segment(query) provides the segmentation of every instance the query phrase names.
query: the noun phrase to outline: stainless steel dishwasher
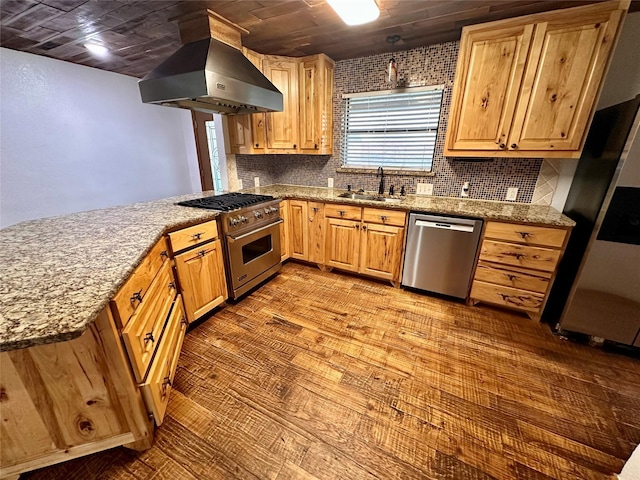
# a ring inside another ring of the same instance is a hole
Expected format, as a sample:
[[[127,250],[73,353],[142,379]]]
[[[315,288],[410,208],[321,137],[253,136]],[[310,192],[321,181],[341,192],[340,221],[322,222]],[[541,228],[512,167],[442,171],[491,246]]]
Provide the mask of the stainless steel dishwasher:
[[[465,299],[469,291],[474,264],[482,227],[482,220],[437,216],[418,213],[410,213],[403,271],[401,284],[405,286]]]

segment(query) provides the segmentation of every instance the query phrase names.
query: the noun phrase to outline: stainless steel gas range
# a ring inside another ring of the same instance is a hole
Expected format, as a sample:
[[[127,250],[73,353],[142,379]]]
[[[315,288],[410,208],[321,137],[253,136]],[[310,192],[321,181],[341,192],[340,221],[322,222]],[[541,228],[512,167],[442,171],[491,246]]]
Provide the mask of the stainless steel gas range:
[[[223,211],[220,217],[224,240],[226,274],[230,297],[236,299],[281,269],[280,225],[283,221],[279,214],[279,200],[269,196],[238,193],[231,193],[200,198],[178,203],[179,205]]]

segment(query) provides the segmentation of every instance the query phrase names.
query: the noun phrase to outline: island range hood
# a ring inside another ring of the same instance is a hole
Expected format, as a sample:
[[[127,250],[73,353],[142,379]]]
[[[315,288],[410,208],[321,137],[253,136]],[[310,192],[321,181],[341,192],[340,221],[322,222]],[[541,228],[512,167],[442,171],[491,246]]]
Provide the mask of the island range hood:
[[[208,10],[178,19],[183,46],[138,82],[143,103],[150,103],[211,113],[232,114],[240,114],[277,111],[283,111],[283,95],[241,52],[241,33],[249,32]]]

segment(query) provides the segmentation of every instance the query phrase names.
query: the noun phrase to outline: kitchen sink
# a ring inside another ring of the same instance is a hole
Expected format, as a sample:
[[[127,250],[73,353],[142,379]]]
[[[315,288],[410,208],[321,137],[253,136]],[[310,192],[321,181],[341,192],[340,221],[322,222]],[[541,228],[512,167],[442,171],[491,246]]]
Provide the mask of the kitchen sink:
[[[403,200],[399,198],[393,198],[367,194],[350,192],[344,192],[346,193],[339,194],[338,197],[343,198],[359,200],[363,200],[380,202],[393,203],[399,203]]]

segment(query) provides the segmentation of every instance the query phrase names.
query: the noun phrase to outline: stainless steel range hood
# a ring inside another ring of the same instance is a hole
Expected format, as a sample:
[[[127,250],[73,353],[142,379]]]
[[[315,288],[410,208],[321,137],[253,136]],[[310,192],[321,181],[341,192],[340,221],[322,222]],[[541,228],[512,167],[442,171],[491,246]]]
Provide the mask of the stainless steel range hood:
[[[142,79],[138,82],[143,103],[151,103],[200,111],[227,114],[240,114],[283,110],[283,98],[281,93],[238,49],[209,36],[208,37],[187,43]]]

